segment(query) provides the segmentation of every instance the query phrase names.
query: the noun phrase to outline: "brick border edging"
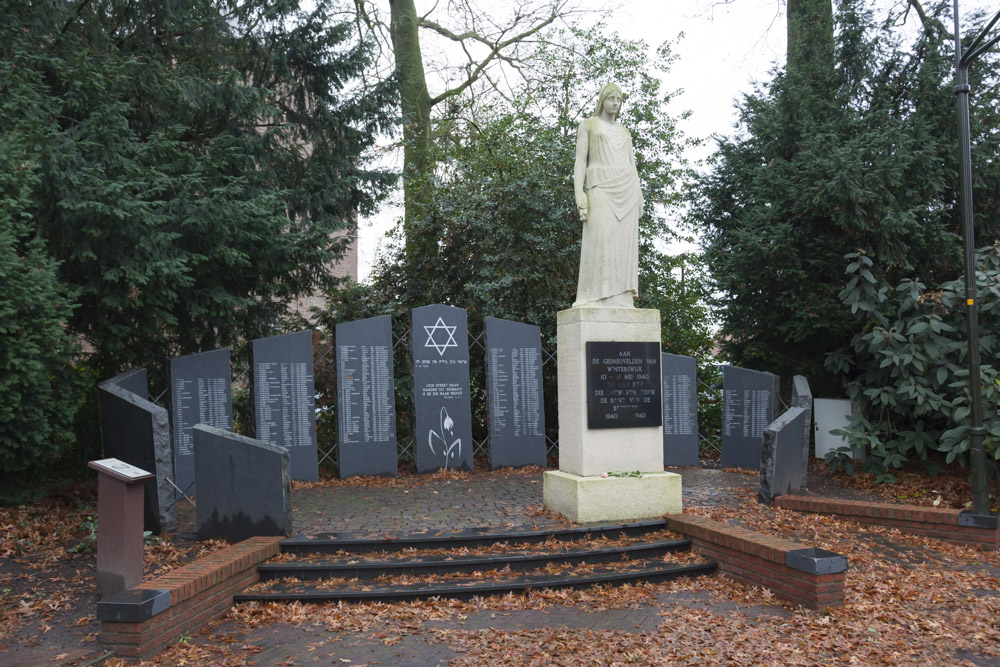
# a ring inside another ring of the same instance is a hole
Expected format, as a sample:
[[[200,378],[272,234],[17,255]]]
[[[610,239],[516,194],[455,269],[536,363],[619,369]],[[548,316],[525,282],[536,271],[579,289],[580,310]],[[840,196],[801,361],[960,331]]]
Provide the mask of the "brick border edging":
[[[774,499],[773,506],[790,510],[833,515],[864,524],[898,528],[903,531],[927,537],[994,550],[1000,549],[1000,527],[995,516],[982,517],[960,510],[887,503],[882,503],[807,496],[783,495]]]
[[[717,561],[721,570],[729,575],[755,585],[763,585],[779,596],[807,608],[816,609],[843,604],[847,559],[843,556],[788,540],[759,534],[744,528],[733,526],[697,515],[673,514],[666,516],[668,528],[690,538],[699,552]]]
[[[101,643],[121,657],[129,659],[144,659],[152,656],[186,632],[203,627],[209,621],[225,612],[232,604],[233,595],[259,580],[256,565],[278,554],[282,537],[253,537],[218,551],[97,603],[97,618],[101,623]]]

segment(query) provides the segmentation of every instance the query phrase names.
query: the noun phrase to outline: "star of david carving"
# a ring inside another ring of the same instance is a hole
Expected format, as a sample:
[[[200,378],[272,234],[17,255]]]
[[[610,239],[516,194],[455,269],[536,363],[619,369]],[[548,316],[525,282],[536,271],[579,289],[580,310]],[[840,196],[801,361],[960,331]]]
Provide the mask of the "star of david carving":
[[[458,326],[446,326],[443,320],[440,316],[433,326],[423,326],[428,336],[425,347],[430,347],[436,349],[440,356],[443,356],[448,348],[454,347],[458,347],[454,337],[454,333]],[[447,334],[447,338],[443,343],[437,342]],[[443,330],[443,334],[438,332]]]

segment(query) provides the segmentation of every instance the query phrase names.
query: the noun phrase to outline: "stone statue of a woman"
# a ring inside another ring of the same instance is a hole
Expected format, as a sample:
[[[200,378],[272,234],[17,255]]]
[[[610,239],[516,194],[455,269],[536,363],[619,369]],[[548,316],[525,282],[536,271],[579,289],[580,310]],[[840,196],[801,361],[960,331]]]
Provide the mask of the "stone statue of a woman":
[[[638,221],[642,211],[643,200],[635,163],[630,134],[617,120],[623,99],[622,91],[616,84],[608,84],[601,89],[595,115],[581,122],[578,133],[574,177],[576,202],[583,226],[583,233],[577,297],[573,307],[632,308],[638,285]]]

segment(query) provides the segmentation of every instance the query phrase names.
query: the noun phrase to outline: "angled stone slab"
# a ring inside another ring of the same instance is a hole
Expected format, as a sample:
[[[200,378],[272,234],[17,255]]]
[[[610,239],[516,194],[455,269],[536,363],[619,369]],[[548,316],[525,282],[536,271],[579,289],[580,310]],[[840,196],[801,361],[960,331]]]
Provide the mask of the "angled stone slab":
[[[181,356],[169,361],[169,373],[171,392],[171,417],[173,442],[175,483],[184,493],[191,495],[196,493],[193,451],[193,427],[198,424],[206,424],[213,427],[229,430],[233,429],[232,388],[230,354],[228,347],[218,350]]]
[[[793,376],[791,407],[800,407],[806,410],[804,421],[804,440],[805,444],[802,455],[801,489],[806,490],[808,478],[809,445],[813,428],[813,397],[807,379],[802,375]]]
[[[250,345],[254,430],[257,439],[287,448],[289,452],[292,479],[304,481],[318,481],[314,367],[311,329],[271,337],[253,340]]]
[[[199,486],[196,507],[198,540],[219,538],[234,542],[257,536],[280,536],[290,534],[292,527],[290,492],[289,454],[286,448],[205,425],[197,425],[192,428],[194,447],[194,467]]]
[[[760,482],[758,498],[763,504],[770,505],[776,496],[799,493],[802,487],[802,449],[809,445],[803,426],[807,412],[804,408],[791,407],[764,429],[760,467]]]
[[[135,394],[144,399],[148,399],[148,385],[147,372],[145,368],[136,368],[125,372],[106,381],[101,384],[114,384],[125,390]]]
[[[486,345],[487,408],[489,423],[491,469],[532,465],[546,466],[545,425],[540,327],[491,317],[485,317]]]
[[[722,409],[721,464],[723,468],[734,467],[758,471],[760,464],[763,431],[775,418],[779,378],[775,374],[723,365],[723,405]]]
[[[699,449],[697,369],[696,360],[691,357],[666,353],[661,353],[661,360],[663,408],[663,440],[664,466],[686,466],[697,467],[699,463],[698,453]]]
[[[415,409],[414,450],[417,472],[422,473],[451,468],[471,471],[473,466],[473,447],[471,423],[470,382],[467,317],[465,309],[437,304],[413,309],[411,313],[411,350],[413,361],[413,397]]]
[[[397,449],[392,327],[390,315],[384,315],[351,322],[339,323],[335,327],[336,356],[339,474],[341,478],[358,475],[397,476]]]
[[[103,456],[118,459],[136,467],[153,472],[155,477],[145,482],[143,522],[145,529],[157,534],[173,531],[176,526],[174,503],[174,490],[169,481],[174,479],[168,410],[147,401],[146,369],[136,369],[102,382],[98,387],[98,396]]]

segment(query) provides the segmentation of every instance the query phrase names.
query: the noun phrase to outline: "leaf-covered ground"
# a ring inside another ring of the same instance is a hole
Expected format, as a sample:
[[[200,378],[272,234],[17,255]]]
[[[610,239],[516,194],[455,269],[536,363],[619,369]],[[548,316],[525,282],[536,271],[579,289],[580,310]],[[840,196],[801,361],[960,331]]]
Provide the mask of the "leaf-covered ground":
[[[851,565],[847,579],[847,603],[842,607],[812,612],[782,602],[769,592],[720,576],[622,588],[598,588],[585,591],[536,591],[524,596],[401,604],[318,605],[244,604],[202,633],[168,650],[154,664],[174,665],[221,664],[412,664],[501,665],[752,664],[971,665],[1000,664],[1000,554],[902,534],[896,530],[864,527],[827,517],[767,509],[756,502],[753,487],[738,491],[734,506],[689,509],[716,519],[738,523],[759,532],[791,538],[846,555]]]
[[[444,600],[402,604],[305,605],[242,604],[200,632],[192,632],[147,665],[287,665],[437,664],[480,665],[777,664],[1000,665],[1000,555],[878,528],[863,527],[833,518],[765,508],[756,502],[756,481],[752,475],[731,475],[730,502],[689,503],[685,510],[848,555],[847,598],[845,606],[816,612],[786,605],[765,589],[752,587],[720,575],[653,585],[571,591],[534,591],[526,595],[456,602]],[[95,619],[94,559],[91,540],[94,500],[92,490],[80,489],[22,508],[0,508],[0,664],[84,664],[103,655]],[[146,544],[147,576],[167,570],[222,545],[170,538]],[[385,481],[401,493],[421,481],[405,478]],[[535,520],[541,508],[525,508],[525,523]],[[105,664],[119,666],[124,662],[112,657]]]
[[[81,485],[59,490],[43,500],[20,507],[0,507],[0,665],[31,664],[42,654],[48,664],[80,664],[107,652],[98,643],[99,625],[96,620],[96,495],[94,485]],[[147,540],[144,546],[144,578],[159,575],[226,545],[221,541],[197,542],[168,537]]]

